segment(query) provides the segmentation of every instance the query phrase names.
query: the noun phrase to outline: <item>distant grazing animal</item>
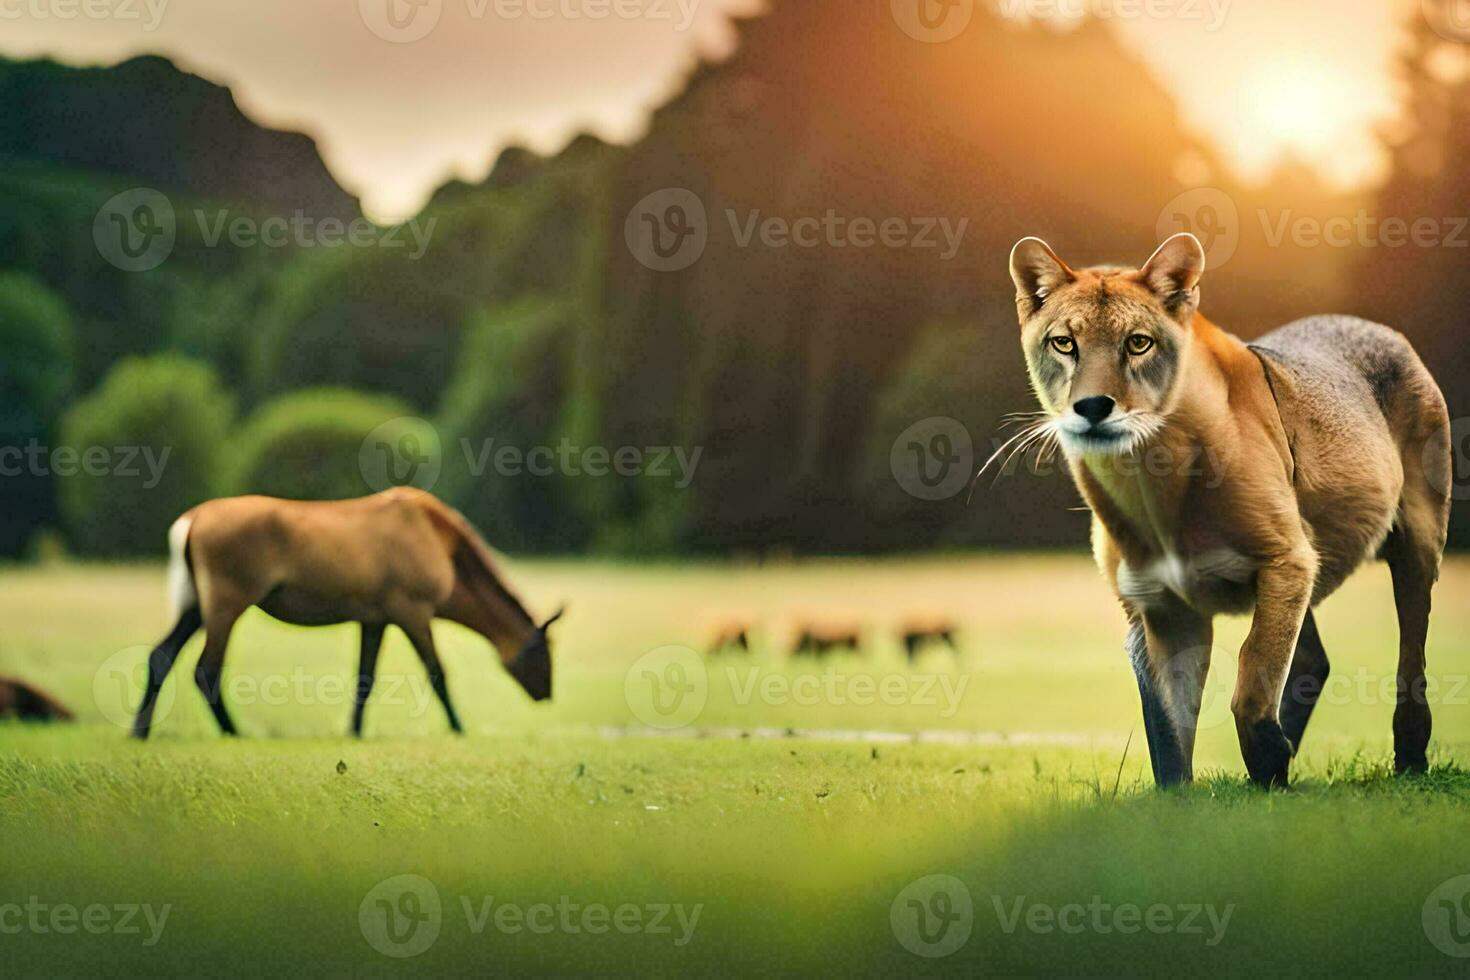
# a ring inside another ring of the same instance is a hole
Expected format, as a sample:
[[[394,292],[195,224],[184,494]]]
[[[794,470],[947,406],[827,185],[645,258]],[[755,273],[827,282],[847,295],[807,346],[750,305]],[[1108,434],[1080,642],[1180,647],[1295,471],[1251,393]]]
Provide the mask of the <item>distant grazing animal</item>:
[[[744,653],[749,653],[751,648],[750,639],[751,627],[744,622],[732,621],[716,625],[712,633],[707,649],[711,656],[738,650]]]
[[[484,636],[495,646],[506,669],[537,702],[552,697],[552,670],[547,629],[562,613],[539,626],[504,583],[487,545],[461,514],[430,495],[409,487],[349,501],[309,502],[250,497],[220,499],[200,505],[176,520],[169,533],[169,582],[177,623],[150,656],[147,688],[132,731],[137,738],[147,737],[158,693],[181,648],[202,624],[207,640],[194,677],[224,734],[236,734],[220,692],[223,661],[231,631],[239,616],[254,604],[284,622],[313,626],[356,621],[361,624],[360,660],[352,729],[359,736],[385,627],[395,624],[409,637],[456,734],[462,731],[435,648],[430,623],[437,617],[457,622]]]
[[[74,717],[72,713],[51,696],[22,681],[11,678],[0,678],[0,718],[15,718],[28,721],[71,721]]]
[[[861,646],[861,629],[856,627],[827,624],[807,624],[800,629],[793,651],[793,656],[823,659],[833,653],[843,650],[858,652]]]
[[[1313,317],[1284,327],[1247,346],[1198,313],[1205,250],[1191,234],[1168,239],[1141,269],[1107,267],[1072,270],[1040,239],[1023,239],[1010,256],[1025,354],[1044,416],[1018,439],[1057,439],[1093,515],[1094,552],[1132,622],[1127,646],[1137,675],[1156,781],[1164,785],[1192,779],[1192,757],[1216,614],[1254,612],[1231,705],[1245,767],[1257,785],[1282,785],[1330,669],[1312,611],[1366,560],[1384,557],[1391,572],[1400,628],[1394,736],[1396,772],[1424,772],[1432,726],[1425,679],[1425,646],[1431,602],[1446,539],[1452,472],[1449,418],[1444,397],[1405,337],[1384,326],[1344,316]]]
[[[927,646],[942,643],[954,652],[958,652],[955,636],[957,629],[953,622],[946,620],[912,620],[900,626],[900,634],[908,660],[912,664]]]

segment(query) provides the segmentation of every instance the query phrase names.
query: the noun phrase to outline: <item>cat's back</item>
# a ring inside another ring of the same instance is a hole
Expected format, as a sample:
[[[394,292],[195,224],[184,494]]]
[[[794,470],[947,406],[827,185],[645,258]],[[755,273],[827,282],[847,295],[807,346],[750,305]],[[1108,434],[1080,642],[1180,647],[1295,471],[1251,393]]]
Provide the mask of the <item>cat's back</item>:
[[[1400,333],[1384,325],[1351,316],[1328,315],[1301,319],[1271,332],[1249,345],[1278,377],[1283,373],[1289,378],[1293,399],[1305,402],[1312,415],[1341,424],[1388,421],[1393,429],[1405,424],[1412,426],[1426,415],[1437,418],[1443,414],[1443,397],[1408,340]]]

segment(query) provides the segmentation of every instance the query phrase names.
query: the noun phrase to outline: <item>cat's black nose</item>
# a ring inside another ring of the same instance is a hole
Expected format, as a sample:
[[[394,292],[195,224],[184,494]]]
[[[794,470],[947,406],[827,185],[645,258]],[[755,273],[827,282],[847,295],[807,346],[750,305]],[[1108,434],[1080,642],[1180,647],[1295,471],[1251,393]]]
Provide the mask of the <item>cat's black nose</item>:
[[[1111,414],[1115,406],[1115,400],[1107,396],[1093,396],[1076,401],[1073,406],[1073,411],[1094,426],[1098,425]]]

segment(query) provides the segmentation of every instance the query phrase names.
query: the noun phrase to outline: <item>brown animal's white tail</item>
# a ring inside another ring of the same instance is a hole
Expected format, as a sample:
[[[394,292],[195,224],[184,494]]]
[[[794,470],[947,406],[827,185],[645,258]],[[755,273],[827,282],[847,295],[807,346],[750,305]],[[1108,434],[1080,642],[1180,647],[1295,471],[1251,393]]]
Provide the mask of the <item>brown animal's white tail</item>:
[[[169,529],[168,536],[169,559],[167,583],[170,619],[177,622],[182,614],[198,605],[199,596],[187,555],[188,538],[193,519],[191,511],[178,518]]]

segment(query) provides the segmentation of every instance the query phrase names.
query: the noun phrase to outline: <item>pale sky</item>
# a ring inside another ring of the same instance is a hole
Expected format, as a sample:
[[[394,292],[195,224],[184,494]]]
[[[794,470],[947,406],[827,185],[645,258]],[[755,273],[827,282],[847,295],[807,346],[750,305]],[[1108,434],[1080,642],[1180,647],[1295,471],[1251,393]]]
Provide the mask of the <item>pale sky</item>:
[[[615,141],[636,138],[652,109],[673,92],[699,52],[718,56],[731,44],[724,13],[755,9],[762,0],[48,0],[0,0],[0,51],[11,58],[49,55],[75,64],[107,64],[136,54],[158,53],[211,80],[231,86],[244,112],[264,125],[305,130],[317,138],[328,167],[377,219],[406,219],[446,179],[482,180],[501,147],[517,142],[552,153],[583,128]],[[1214,141],[1247,180],[1262,177],[1288,146],[1342,184],[1372,180],[1382,163],[1372,133],[1393,111],[1393,56],[1405,18],[1419,8],[1418,0],[982,0],[1012,11],[1048,16],[1081,8],[1109,15],[1126,41],[1177,96],[1186,125]],[[1123,16],[1136,8],[1174,10],[1172,16]]]
[[[1406,37],[1404,27],[1420,10],[1420,0],[1176,0],[1180,8],[1222,9],[1224,21],[1218,30],[1208,30],[1209,12],[1199,19],[1119,20],[1123,36],[1178,98],[1186,126],[1220,145],[1243,179],[1262,180],[1287,148],[1341,186],[1379,179],[1386,164],[1374,128],[1394,118],[1396,105],[1395,57]]]

